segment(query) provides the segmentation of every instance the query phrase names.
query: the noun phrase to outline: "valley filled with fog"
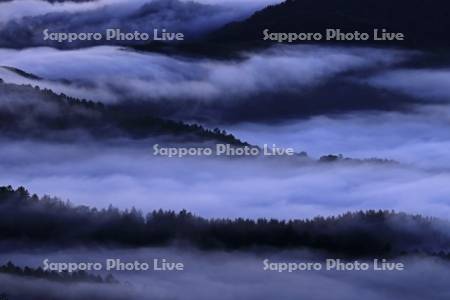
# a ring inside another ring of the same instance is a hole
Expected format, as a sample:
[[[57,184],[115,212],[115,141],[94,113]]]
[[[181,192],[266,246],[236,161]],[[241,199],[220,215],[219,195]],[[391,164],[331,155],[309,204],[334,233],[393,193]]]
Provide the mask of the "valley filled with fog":
[[[72,138],[36,140],[2,139],[0,150],[2,157],[2,180],[15,186],[24,185],[40,195],[53,194],[78,204],[102,207],[112,204],[122,208],[136,207],[147,211],[160,208],[177,210],[186,209],[206,217],[264,217],[291,218],[338,214],[348,211],[372,209],[387,209],[447,218],[449,214],[448,185],[450,170],[448,116],[450,93],[445,93],[450,71],[429,69],[420,70],[423,79],[408,89],[404,85],[414,79],[418,71],[406,67],[432,54],[365,48],[322,48],[306,46],[292,46],[247,53],[240,59],[232,62],[167,56],[162,54],[140,53],[107,47],[63,51],[44,48],[21,50],[2,50],[0,64],[29,73],[27,77],[11,68],[1,70],[5,83],[37,86],[74,97],[97,101],[121,107],[132,106],[155,113],[160,117],[201,123],[208,128],[220,127],[243,141],[261,147],[265,144],[307,152],[310,157],[303,159],[204,157],[174,158],[154,156],[153,144],[171,145],[156,138],[135,140],[125,136],[105,139],[94,139],[81,133]],[[338,161],[334,163],[317,163],[318,158],[331,154],[357,159],[377,158],[395,161],[390,163]],[[364,95],[347,93],[345,99],[333,93],[343,85]],[[15,103],[4,104],[13,110]],[[388,95],[385,99],[379,99],[379,94]],[[433,85],[426,84],[425,80],[433,80]],[[338,112],[335,107],[346,103]],[[265,99],[267,94],[279,96]],[[255,115],[246,117],[251,110]]]

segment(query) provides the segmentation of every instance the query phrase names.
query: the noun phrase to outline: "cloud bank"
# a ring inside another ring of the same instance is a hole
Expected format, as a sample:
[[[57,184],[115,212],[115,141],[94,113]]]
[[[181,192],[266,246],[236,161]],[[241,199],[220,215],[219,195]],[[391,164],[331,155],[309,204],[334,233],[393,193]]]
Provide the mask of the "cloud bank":
[[[450,119],[448,115],[450,109],[449,105],[436,105],[427,107],[421,107],[410,113],[391,112],[385,113],[349,113],[336,116],[318,116],[305,120],[289,121],[277,124],[241,124],[229,127],[231,132],[252,144],[261,145],[269,141],[283,147],[292,147],[306,151],[312,156],[317,158],[326,153],[342,154],[354,158],[361,158],[376,157],[393,159],[402,163],[426,168],[443,169],[448,169],[450,165],[450,155],[447,150],[450,146],[450,134],[447,129],[450,124]]]
[[[165,111],[164,117],[190,119],[201,118],[227,121],[266,120],[331,113],[343,110],[394,109],[415,101],[399,93],[380,93],[378,88],[356,81],[350,74],[364,74],[393,67],[411,58],[411,53],[402,51],[360,48],[324,48],[307,46],[277,47],[256,52],[242,53],[242,59],[226,60],[213,60],[128,51],[115,47],[103,46],[79,50],[62,51],[49,48],[37,48],[22,50],[0,50],[0,65],[12,66],[46,79],[38,82],[30,80],[28,82],[76,97],[114,103],[138,102],[142,104],[153,104],[153,112]],[[26,79],[4,75],[6,82],[23,83]]]
[[[450,102],[450,69],[442,68],[437,69],[402,69],[385,72],[369,79],[369,84],[382,88],[401,92],[419,99],[425,103],[429,101],[440,101],[446,103]]]
[[[185,209],[206,217],[255,217],[298,218],[322,215],[333,215],[349,211],[372,209],[389,209],[448,218],[450,214],[450,204],[448,200],[450,171],[428,170],[398,165],[356,164],[346,163],[328,164],[283,162],[277,160],[187,159],[173,159],[153,156],[150,142],[138,142],[126,141],[102,144],[93,143],[73,144],[50,144],[39,142],[2,141],[0,151],[2,157],[0,182],[17,186],[22,185],[41,195],[48,194],[57,195],[64,199],[70,199],[77,204],[86,204],[97,207],[106,207],[110,204],[123,208],[134,206],[146,211],[162,208],[179,210]]]

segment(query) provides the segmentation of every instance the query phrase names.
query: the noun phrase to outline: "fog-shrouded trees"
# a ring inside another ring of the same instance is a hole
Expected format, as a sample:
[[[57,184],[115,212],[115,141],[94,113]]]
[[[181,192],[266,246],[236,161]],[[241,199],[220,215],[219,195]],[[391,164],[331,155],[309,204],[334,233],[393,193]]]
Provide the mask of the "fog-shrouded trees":
[[[91,208],[84,206],[76,206],[48,196],[40,197],[31,194],[23,187],[16,188],[8,187],[0,187],[0,236],[2,243],[48,245],[56,246],[91,245],[137,247],[177,245],[195,247],[206,250],[305,249],[323,250],[345,257],[362,257],[375,255],[392,256],[407,252],[418,252],[447,251],[450,246],[449,223],[437,219],[387,211],[372,211],[348,213],[335,217],[317,217],[313,219],[300,220],[252,219],[207,219],[196,216],[184,210],[180,212],[156,210],[145,215],[136,209],[122,211],[111,206],[104,209]]]

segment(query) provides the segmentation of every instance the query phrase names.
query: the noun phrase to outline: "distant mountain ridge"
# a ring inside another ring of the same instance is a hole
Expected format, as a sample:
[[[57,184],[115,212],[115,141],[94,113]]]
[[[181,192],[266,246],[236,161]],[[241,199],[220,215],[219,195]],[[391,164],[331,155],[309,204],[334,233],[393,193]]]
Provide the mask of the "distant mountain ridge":
[[[356,30],[362,32],[372,32],[376,28],[384,28],[391,32],[403,32],[406,36],[406,40],[402,42],[398,41],[394,45],[418,48],[441,47],[450,47],[448,36],[450,32],[450,2],[442,0],[427,1],[423,0],[399,0],[395,1],[383,0],[288,0],[278,5],[273,5],[257,12],[249,18],[241,22],[234,22],[215,32],[209,37],[213,40],[234,41],[253,41],[262,40],[263,30],[268,29],[272,32],[292,32],[296,33],[303,32],[323,32],[329,28],[340,29],[344,32],[352,32]],[[386,45],[392,45],[393,42],[371,42],[375,44]],[[359,41],[360,45],[365,42]]]

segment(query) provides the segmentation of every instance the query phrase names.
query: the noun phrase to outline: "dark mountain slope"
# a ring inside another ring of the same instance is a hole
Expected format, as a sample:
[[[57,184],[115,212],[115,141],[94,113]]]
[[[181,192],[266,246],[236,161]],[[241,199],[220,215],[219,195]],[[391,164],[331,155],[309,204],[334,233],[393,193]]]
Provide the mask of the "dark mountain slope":
[[[408,39],[403,42],[397,42],[398,46],[421,48],[440,47],[450,47],[448,36],[450,32],[450,2],[443,0],[435,0],[431,1],[421,0],[364,0],[288,0],[281,4],[268,7],[256,13],[248,19],[242,22],[236,22],[228,25],[211,35],[212,40],[235,41],[263,40],[263,30],[268,29],[272,32],[324,32],[328,28],[337,28],[347,32],[357,31],[372,33],[375,28],[384,28],[392,32],[403,32]],[[392,42],[387,42],[384,45],[392,45]],[[384,44],[380,42],[375,42],[379,45]],[[365,43],[360,40],[359,44]]]
[[[127,105],[108,106],[100,103],[72,98],[63,94],[59,95],[50,90],[42,90],[36,87],[21,85],[7,84],[0,81],[0,133],[4,136],[28,137],[45,138],[58,136],[71,139],[71,133],[82,133],[98,138],[109,138],[126,137],[136,139],[164,137],[174,141],[203,142],[207,141],[228,143],[238,145],[244,144],[233,136],[218,129],[212,131],[195,124],[188,124],[159,118],[152,115],[150,109],[142,109],[131,104]]]

